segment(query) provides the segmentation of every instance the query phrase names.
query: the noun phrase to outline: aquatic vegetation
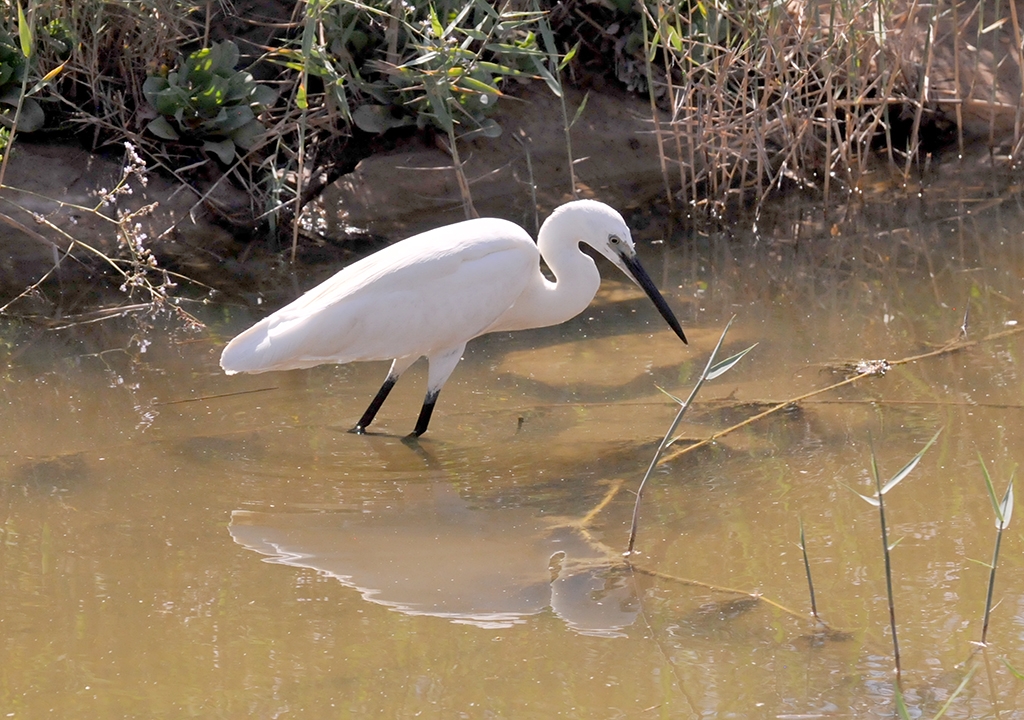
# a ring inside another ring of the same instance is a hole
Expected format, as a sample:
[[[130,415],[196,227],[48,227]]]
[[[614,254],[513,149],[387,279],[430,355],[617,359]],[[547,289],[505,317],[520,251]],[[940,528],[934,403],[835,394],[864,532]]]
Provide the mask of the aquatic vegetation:
[[[252,147],[265,129],[256,115],[273,104],[277,93],[268,86],[257,82],[249,72],[235,69],[241,55],[234,42],[225,41],[194,52],[180,59],[176,67],[163,75],[150,75],[145,82],[142,89],[148,102],[159,115],[146,125],[149,132],[166,140],[197,139],[205,150],[214,153],[226,165],[236,157],[236,147],[246,150]]]
[[[639,522],[639,512],[644,489],[654,470],[661,461],[667,449],[673,442],[675,432],[691,404],[705,382],[719,377],[736,365],[740,360],[757,345],[753,345],[723,360],[716,362],[716,358],[735,316],[727,324],[714,348],[710,354],[706,365],[685,401],[669,395],[680,407],[659,445],[637,490],[626,553],[627,558],[633,554]]]
[[[890,625],[896,673],[898,682],[901,672],[901,664],[896,621],[892,574],[891,552],[899,542],[898,540],[890,544],[888,537],[889,532],[885,514],[884,496],[913,471],[929,448],[935,443],[941,432],[941,428],[912,459],[898,472],[883,485],[881,479],[873,446],[871,450],[871,469],[877,492],[872,497],[855,492],[861,499],[878,508],[880,523],[880,535],[882,541]]]
[[[1004,531],[1009,525],[1012,516],[1014,500],[1013,487],[1015,471],[1011,475],[1005,492],[1000,500],[997,495],[990,475],[984,460],[979,453],[979,462],[996,518],[995,522],[997,533],[991,563],[980,644],[984,645],[986,641],[992,604],[993,592],[994,588],[1000,548]]]

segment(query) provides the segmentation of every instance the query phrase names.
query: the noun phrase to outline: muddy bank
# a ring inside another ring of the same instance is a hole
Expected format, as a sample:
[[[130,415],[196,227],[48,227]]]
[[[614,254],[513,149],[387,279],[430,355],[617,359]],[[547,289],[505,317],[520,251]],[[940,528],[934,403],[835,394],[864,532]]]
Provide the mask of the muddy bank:
[[[687,170],[665,158],[647,99],[601,82],[589,91],[567,90],[564,104],[541,82],[514,86],[493,115],[503,134],[459,144],[470,195],[469,201],[461,191],[445,142],[432,133],[417,133],[392,142],[390,150],[370,155],[326,188],[307,207],[295,254],[301,267],[337,266],[367,247],[475,214],[506,217],[533,231],[550,209],[573,197],[574,181],[577,196],[599,198],[625,211],[664,201],[667,179]],[[45,138],[23,135],[15,143],[0,199],[0,308],[42,278],[39,311],[58,302],[66,288],[82,283],[120,287],[125,279],[110,269],[112,257],[130,267],[129,245],[136,241],[150,252],[157,266],[216,289],[253,296],[291,268],[291,237],[274,237],[258,225],[263,210],[227,179],[197,181],[195,188],[155,171],[148,172],[146,186],[132,179],[131,190],[105,206],[100,198],[120,180],[125,158],[88,152],[77,146],[48,144]],[[951,28],[941,35],[929,55],[918,58],[918,71],[929,73],[931,127],[945,133],[942,147],[920,162],[911,179],[887,167],[870,173],[871,157],[856,188],[861,198],[879,194],[891,203],[891,192],[929,190],[943,196],[972,182],[991,195],[1013,169],[1005,160],[1019,131],[1020,97],[1011,98],[1009,23],[992,30],[993,47],[960,49]],[[658,111],[662,144],[672,139],[670,112]],[[925,46],[917,23],[900,42]],[[566,137],[563,111],[572,118],[586,97],[586,106]],[[831,203],[847,203],[849,185]],[[949,122],[956,123],[961,132],[948,134]],[[740,219],[727,216],[717,219],[727,225]],[[822,217],[821,229],[828,233],[830,219]],[[682,153],[701,163],[701,153]],[[682,216],[693,209],[681,204]]]
[[[0,214],[0,244],[7,249],[0,261],[0,305],[58,265],[55,275],[71,281],[104,273],[105,257],[124,256],[126,228],[118,226],[117,217],[149,208],[130,223],[160,266],[216,287],[219,280],[233,277],[235,282],[264,273],[288,258],[287,240],[279,242],[235,228],[224,219],[234,216],[252,218],[258,213],[245,194],[224,181],[195,190],[155,172],[148,173],[146,185],[130,180],[131,191],[104,205],[101,197],[118,183],[125,162],[120,158],[93,154],[73,145],[47,145],[27,136],[17,142],[9,164]],[[467,217],[449,155],[424,134],[402,140],[393,151],[363,159],[352,172],[326,188],[307,210],[307,219],[322,221],[298,239],[299,259],[305,263],[342,262],[350,250],[371,239],[393,240],[422,229]],[[573,196],[560,101],[543,86],[529,86],[497,117],[504,131],[500,138],[468,141],[462,149],[466,174],[471,183],[472,213],[510,218],[535,231],[537,218]],[[662,190],[662,178],[647,106],[637,97],[615,91],[591,94],[571,136],[577,193],[628,209],[648,202]],[[570,91],[566,100],[571,113],[583,102],[584,93]],[[64,256],[76,240],[83,244],[73,248],[75,259]]]

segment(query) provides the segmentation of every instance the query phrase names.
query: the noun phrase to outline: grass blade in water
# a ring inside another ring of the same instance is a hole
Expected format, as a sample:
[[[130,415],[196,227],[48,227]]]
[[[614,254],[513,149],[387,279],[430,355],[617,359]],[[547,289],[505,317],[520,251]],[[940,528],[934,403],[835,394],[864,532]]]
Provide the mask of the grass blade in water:
[[[900,482],[915,468],[922,458],[925,453],[937,439],[943,428],[940,428],[920,452],[891,479],[882,487],[880,493],[883,494],[887,492]]]

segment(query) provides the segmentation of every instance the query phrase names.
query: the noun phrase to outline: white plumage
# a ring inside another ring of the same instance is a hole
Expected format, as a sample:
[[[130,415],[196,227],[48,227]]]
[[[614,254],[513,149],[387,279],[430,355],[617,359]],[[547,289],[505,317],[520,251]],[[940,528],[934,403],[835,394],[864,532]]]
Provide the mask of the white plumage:
[[[419,357],[426,356],[429,362],[427,394],[413,436],[426,430],[438,393],[457,364],[469,340],[485,333],[554,325],[574,317],[591,303],[601,278],[592,259],[580,251],[578,244],[584,241],[614,263],[643,288],[684,343],[682,328],[638,261],[627,225],[615,210],[597,201],[579,200],[561,206],[542,224],[536,244],[525,230],[508,221],[490,218],[474,219],[431,230],[393,244],[349,266],[231,340],[222,353],[221,366],[228,374],[306,368],[321,364],[393,359],[387,379],[354,430],[361,433],[370,423],[400,375]],[[549,282],[540,271],[541,256],[556,278]]]

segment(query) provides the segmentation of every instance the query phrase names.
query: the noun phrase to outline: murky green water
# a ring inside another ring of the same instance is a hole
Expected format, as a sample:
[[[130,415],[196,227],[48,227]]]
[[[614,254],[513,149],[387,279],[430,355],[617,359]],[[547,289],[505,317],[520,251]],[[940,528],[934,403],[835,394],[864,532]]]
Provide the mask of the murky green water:
[[[368,437],[347,433],[381,382],[387,365],[373,364],[228,378],[215,362],[224,341],[254,317],[238,307],[210,309],[206,335],[159,331],[144,335],[111,323],[57,333],[9,327],[0,403],[0,707],[5,717],[787,718],[892,716],[894,675],[877,511],[847,488],[870,493],[870,440],[884,476],[895,474],[940,427],[944,432],[911,476],[887,495],[904,691],[913,713],[933,717],[973,667],[974,676],[948,710],[949,718],[1016,717],[1023,713],[1024,638],[1024,519],[1015,518],[1004,538],[986,651],[978,650],[995,526],[977,457],[984,456],[1000,490],[1024,455],[1024,343],[1015,323],[1024,320],[1024,217],[1006,210],[959,222],[895,216],[851,225],[838,237],[794,220],[790,236],[729,243],[722,237],[647,247],[644,260],[682,319],[692,344],[682,348],[639,292],[612,278],[591,310],[563,327],[474,340],[440,400],[430,431],[416,449],[403,443],[422,400],[424,373],[418,366],[398,385]],[[699,440],[773,404],[843,379],[835,362],[917,356],[956,338],[969,299],[968,348],[893,367],[887,374],[822,394],[662,465],[644,497],[636,573],[616,561],[625,549],[634,491],[676,409],[657,387],[684,396],[731,314],[738,316],[725,351],[759,344],[734,370],[705,386],[681,433]],[[823,632],[808,619],[809,598],[798,538],[803,519],[819,611],[833,632]],[[580,521],[609,494],[612,500],[582,525]],[[761,594],[760,601],[716,587]]]

